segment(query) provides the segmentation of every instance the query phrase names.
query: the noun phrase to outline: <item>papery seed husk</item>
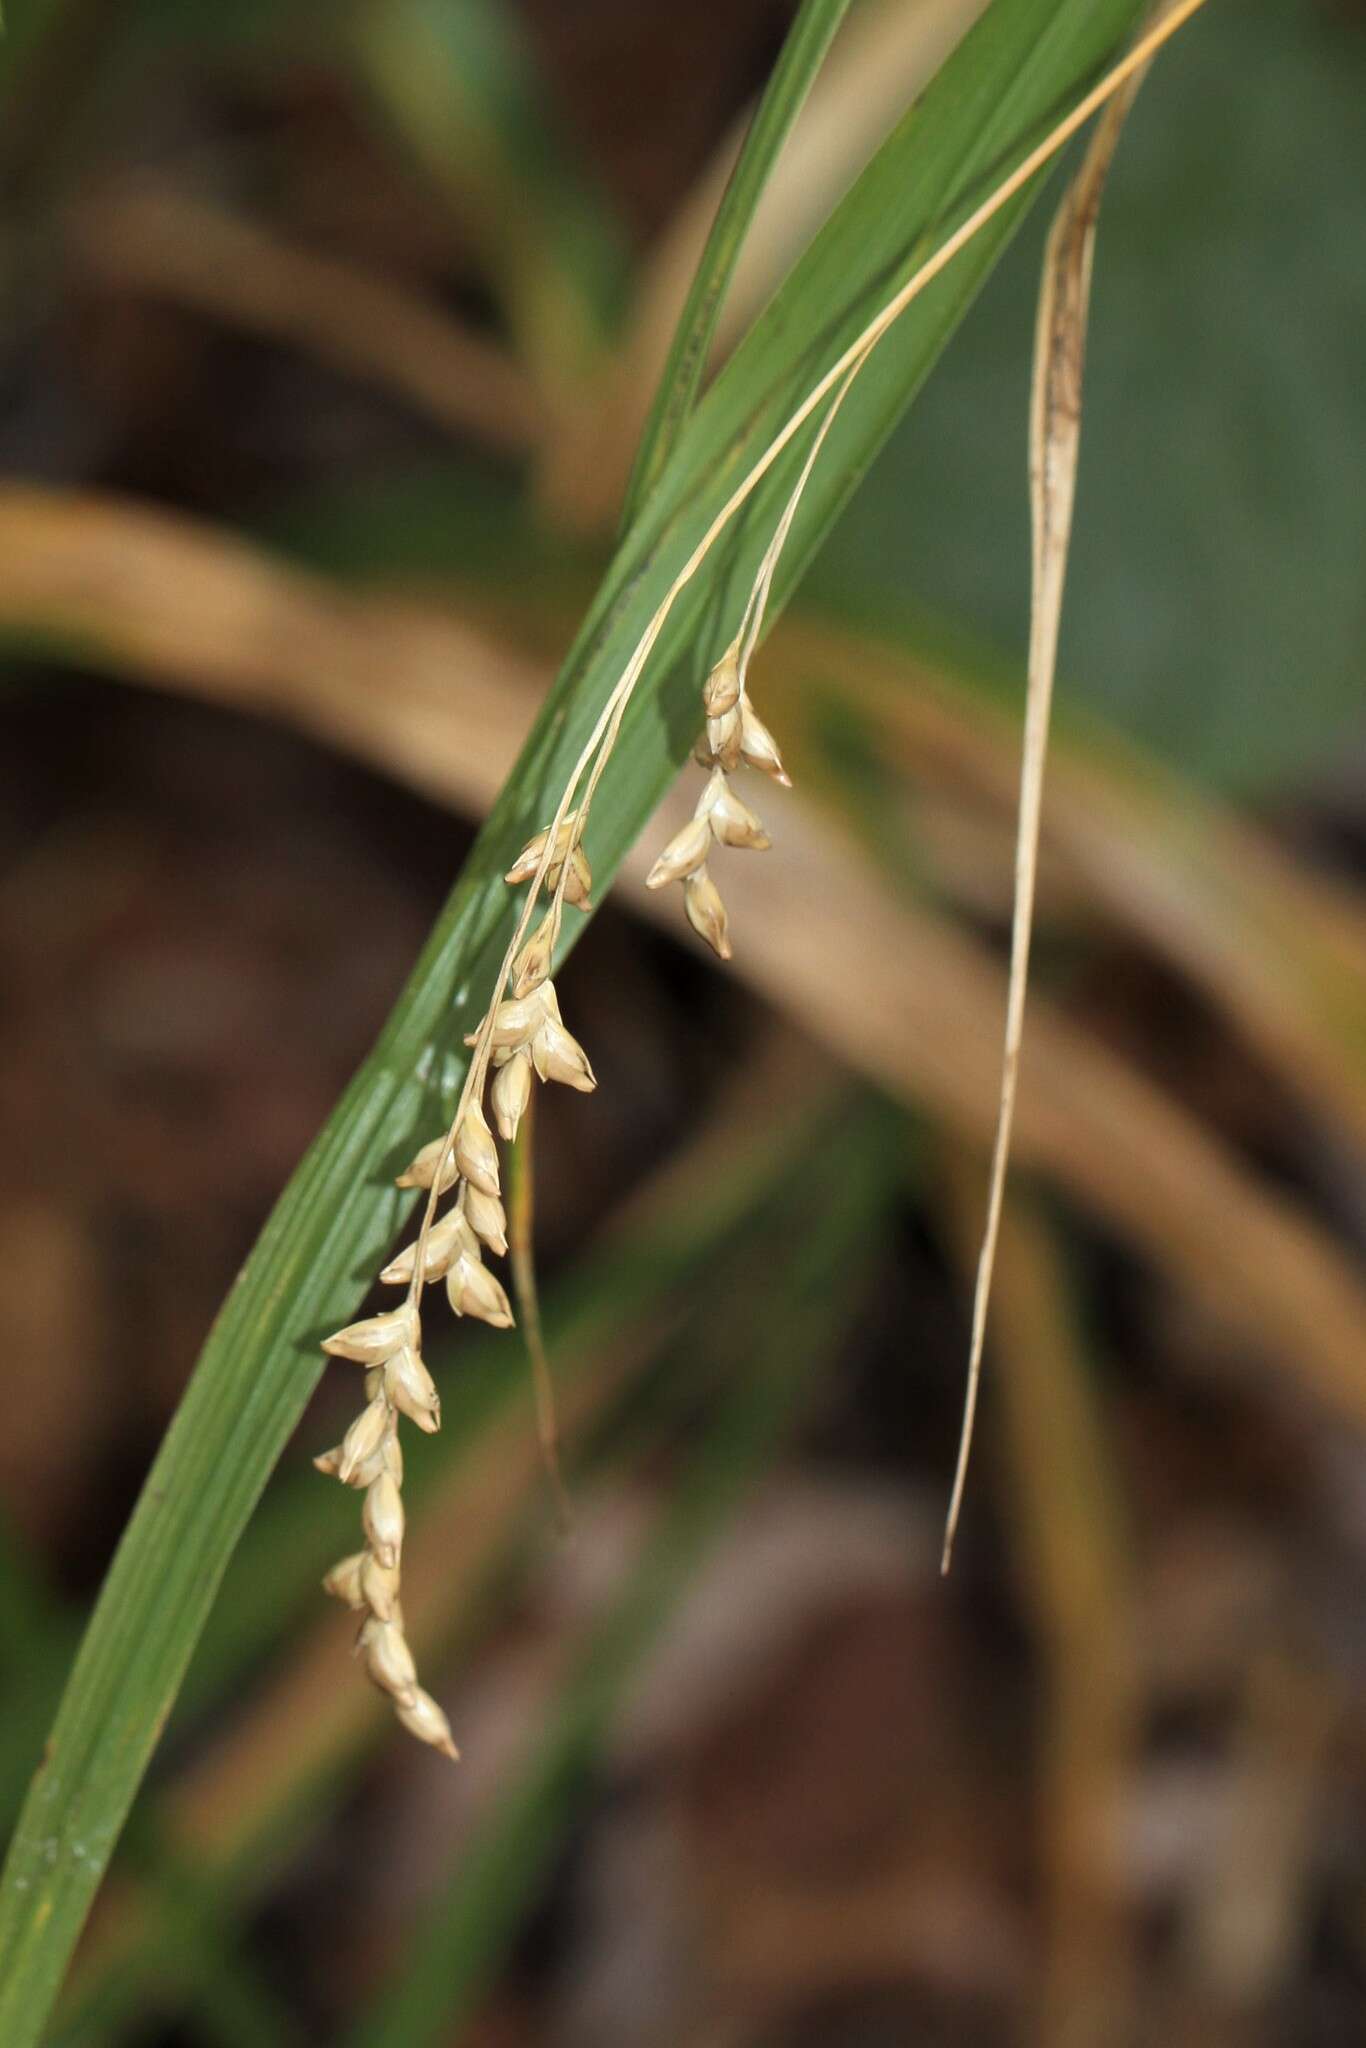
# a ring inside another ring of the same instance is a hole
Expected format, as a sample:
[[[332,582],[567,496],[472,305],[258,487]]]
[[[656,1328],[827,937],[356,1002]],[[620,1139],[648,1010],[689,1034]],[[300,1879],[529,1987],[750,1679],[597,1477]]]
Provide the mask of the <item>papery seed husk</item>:
[[[446,1715],[430,1695],[418,1686],[411,1700],[399,1702],[396,1707],[397,1717],[406,1730],[418,1739],[436,1748],[453,1760],[458,1760],[459,1756]]]
[[[495,1050],[519,1047],[526,1043],[543,1015],[542,990],[538,989],[530,994],[500,1002],[495,1013],[489,1045]],[[465,1037],[466,1046],[474,1046],[480,1035],[477,1030]]]
[[[741,682],[738,659],[738,646],[733,643],[726,651],[707,677],[702,694],[704,711],[709,718],[722,716],[736,705],[740,696]]]
[[[404,1474],[402,1446],[396,1428],[384,1441],[379,1454],[380,1469],[389,1473],[396,1483],[401,1489]]]
[[[710,846],[711,833],[707,817],[700,815],[692,818],[671,838],[653,865],[647,877],[647,887],[655,891],[692,873],[705,862]]]
[[[581,910],[586,911],[591,908],[592,871],[587,855],[576,846],[569,858],[569,870],[564,886],[564,901]]]
[[[713,807],[729,788],[726,772],[718,767],[713,769],[695,807],[695,817],[699,820],[708,820]]]
[[[331,1568],[322,1581],[324,1591],[354,1610],[368,1604],[362,1586],[364,1568],[372,1558],[372,1553],[366,1550],[344,1558]]]
[[[326,1353],[367,1365],[380,1364],[405,1343],[414,1341],[416,1319],[411,1308],[406,1305],[398,1310],[388,1312],[354,1323],[324,1340],[322,1347]]]
[[[791,779],[785,769],[775,739],[746,696],[740,707],[741,719],[741,751],[743,760],[750,766],[767,774],[784,787],[791,787]]]
[[[469,1229],[460,1210],[455,1207],[434,1222],[428,1235],[424,1258],[424,1285],[442,1277],[469,1237]],[[398,1253],[379,1275],[381,1281],[390,1284],[407,1284],[412,1278],[417,1247],[415,1242]]]
[[[392,1474],[386,1471],[381,1473],[367,1489],[362,1518],[367,1539],[382,1565],[392,1567],[398,1564],[404,1533],[404,1513],[399,1488]]]
[[[471,1315],[497,1328],[512,1327],[513,1318],[507,1296],[499,1281],[477,1260],[463,1255],[451,1269],[446,1278],[448,1297],[456,1315]]]
[[[732,957],[728,933],[728,920],[724,904],[707,871],[703,869],[686,880],[684,889],[685,911],[694,929],[712,948],[723,961]]]
[[[528,841],[505,877],[507,883],[514,886],[533,878],[549,838],[548,826]],[[577,831],[577,811],[570,811],[562,822],[556,835],[555,856],[557,863],[562,861]]]
[[[385,1568],[371,1550],[360,1553],[358,1577],[360,1602],[382,1621],[392,1621],[399,1613],[398,1594],[401,1576],[397,1567]]]
[[[469,1184],[491,1195],[498,1195],[500,1186],[498,1156],[495,1142],[479,1102],[471,1101],[462,1117],[456,1139],[456,1156],[460,1171]]]
[[[344,1484],[349,1484],[357,1469],[378,1452],[389,1418],[389,1403],[381,1396],[370,1401],[348,1428],[342,1445],[342,1456],[337,1475]]]
[[[710,758],[721,768],[729,773],[738,766],[741,758],[741,711],[736,707],[718,717],[706,721],[706,742]]]
[[[549,837],[548,827],[532,837],[524,846],[509,869],[505,872],[504,881],[511,886],[517,886],[531,879],[536,872]]]
[[[372,1619],[361,1630],[360,1643],[369,1675],[382,1689],[405,1701],[411,1700],[417,1688],[417,1674],[412,1652],[401,1630],[391,1621]]]
[[[711,803],[709,817],[711,829],[717,840],[728,846],[756,850],[768,850],[772,841],[757,816],[722,777],[722,786]]]
[[[500,1257],[507,1253],[506,1214],[503,1203],[498,1197],[487,1195],[471,1185],[466,1193],[466,1215],[469,1223],[479,1239]]]
[[[557,1021],[547,1018],[533,1040],[531,1057],[541,1081],[561,1083],[581,1092],[591,1092],[596,1086],[596,1080],[586,1054],[576,1039]]]
[[[384,1441],[376,1451],[357,1465],[344,1483],[356,1489],[366,1488],[383,1472],[391,1469],[390,1446],[397,1439],[389,1438]],[[341,1479],[341,1468],[345,1447],[343,1442],[313,1458],[314,1468],[325,1476]]]
[[[513,1142],[530,1097],[532,1081],[532,1063],[528,1051],[519,1048],[495,1074],[490,1091],[490,1103],[499,1132],[505,1141]]]
[[[386,1394],[392,1405],[427,1433],[433,1433],[440,1427],[440,1402],[436,1387],[422,1359],[408,1347],[389,1361],[385,1369]]]
[[[513,999],[524,998],[545,981],[550,972],[555,936],[552,926],[552,917],[548,915],[522,948],[513,967],[511,984]]]
[[[407,1168],[396,1180],[396,1185],[402,1188],[415,1188],[430,1189],[443,1154],[445,1158],[440,1191],[446,1194],[454,1183],[458,1173],[453,1154],[447,1148],[447,1139],[443,1136],[424,1145]]]

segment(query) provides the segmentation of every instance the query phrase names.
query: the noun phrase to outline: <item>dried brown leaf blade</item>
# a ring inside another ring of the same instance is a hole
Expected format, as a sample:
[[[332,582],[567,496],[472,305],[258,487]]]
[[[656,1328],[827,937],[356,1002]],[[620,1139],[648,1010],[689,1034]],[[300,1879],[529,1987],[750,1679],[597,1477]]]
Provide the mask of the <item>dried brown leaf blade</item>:
[[[983,1349],[1014,1118],[1036,889],[1043,787],[1062,602],[1074,506],[1089,293],[1100,201],[1125,118],[1146,73],[1147,66],[1134,70],[1104,107],[1078,171],[1067,188],[1045,245],[1035,340],[1029,459],[1032,538],[1031,616],[1026,705],[1016,845],[1015,890],[999,1110],[991,1164],[987,1212],[974,1290],[967,1387],[957,1464],[945,1529],[941,1568],[948,1572],[963,1500],[980,1388]]]

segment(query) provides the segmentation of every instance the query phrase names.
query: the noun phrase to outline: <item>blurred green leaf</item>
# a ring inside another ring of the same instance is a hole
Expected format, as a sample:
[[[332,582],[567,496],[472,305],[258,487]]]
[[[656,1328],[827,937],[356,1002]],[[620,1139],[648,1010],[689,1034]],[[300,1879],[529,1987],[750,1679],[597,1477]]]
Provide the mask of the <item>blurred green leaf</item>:
[[[494,0],[369,0],[350,15],[351,31],[368,89],[433,182],[451,202],[504,295],[515,338],[543,388],[572,388],[606,343],[615,321],[626,273],[626,243],[604,195],[592,184],[574,155],[516,13]]]
[[[277,1206],[217,1321],[110,1569],[11,1848],[0,1898],[0,2037],[8,2048],[30,2048],[42,2028],[77,1934],[176,1692],[233,1547],[321,1370],[317,1341],[351,1312],[404,1212],[388,1182],[418,1139],[446,1120],[462,1067],[461,1036],[484,1007],[514,912],[500,875],[529,831],[543,822],[643,628],[731,491],[821,372],[987,186],[1022,156],[1097,70],[1137,14],[1136,0],[996,0],[859,180],[698,408],[613,567],[386,1029]],[[764,480],[711,574],[685,587],[623,727],[587,840],[604,887],[693,740],[697,679],[724,646],[803,453],[800,437]],[[854,389],[808,487],[774,593],[780,604],[886,433],[919,387],[1029,200],[1028,188],[1000,212],[890,332]]]
[[[1097,250],[1078,505],[1062,650],[1061,701],[1100,713],[1185,770],[1224,787],[1252,790],[1330,760],[1343,732],[1360,732],[1366,498],[1359,482],[1366,409],[1360,338],[1366,327],[1366,251],[1356,198],[1366,180],[1366,36],[1345,13],[1252,0],[1236,9],[1208,7],[1176,41],[1135,111],[1117,158]],[[1028,622],[1025,416],[1041,235],[1032,227],[1001,266],[914,416],[886,450],[822,559],[811,592],[826,607],[887,623],[900,617],[907,592],[1022,650]]]
[[[807,96],[850,0],[804,0],[772,73],[728,183],[683,308],[627,488],[621,523],[627,529],[644,497],[662,469],[695,402],[724,295],[774,163]]]

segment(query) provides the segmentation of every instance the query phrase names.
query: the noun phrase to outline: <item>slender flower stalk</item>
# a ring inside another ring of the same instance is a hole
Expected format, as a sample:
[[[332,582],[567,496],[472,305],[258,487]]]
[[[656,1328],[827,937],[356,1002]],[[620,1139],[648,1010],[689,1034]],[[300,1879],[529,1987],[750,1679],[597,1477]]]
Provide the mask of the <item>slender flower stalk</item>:
[[[439,1428],[440,1399],[420,1354],[422,1289],[443,1280],[452,1309],[504,1329],[514,1321],[507,1294],[484,1260],[508,1251],[497,1141],[512,1142],[538,1080],[589,1092],[597,1085],[588,1056],[564,1024],[551,973],[566,907],[589,911],[593,878],[585,844],[593,803],[634,691],[675,604],[729,525],[805,425],[825,408],[759,567],[734,638],[705,680],[697,760],[709,773],[692,819],[663,850],[648,879],[655,889],[679,879],[690,923],[723,959],[731,952],[726,908],[708,868],[715,847],[767,850],[769,834],[731,781],[742,764],[790,786],[776,742],[750,701],[746,674],[763,626],[776,568],[807,483],[838,412],[878,343],[912,302],[974,236],[1203,2],[1180,0],[896,291],[802,400],[717,512],[662,598],[599,713],[547,825],[526,844],[505,879],[527,891],[481,1021],[466,1042],[472,1051],[452,1120],[445,1134],[423,1145],[398,1184],[427,1191],[416,1240],[384,1266],[381,1281],[405,1288],[401,1307],[347,1326],[323,1346],[364,1369],[364,1404],[340,1444],[314,1461],[321,1471],[363,1491],[364,1548],[332,1568],[324,1588],[361,1616],[357,1647],[375,1684],[392,1698],[399,1721],[415,1736],[453,1758],[457,1753],[444,1712],[420,1685],[404,1629],[400,1592],[404,1521],[399,1416],[429,1433]]]

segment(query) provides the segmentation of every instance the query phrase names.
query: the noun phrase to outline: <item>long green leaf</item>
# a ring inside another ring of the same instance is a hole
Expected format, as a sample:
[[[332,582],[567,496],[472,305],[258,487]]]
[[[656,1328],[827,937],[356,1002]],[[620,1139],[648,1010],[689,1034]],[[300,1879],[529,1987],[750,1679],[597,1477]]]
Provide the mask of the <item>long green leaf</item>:
[[[870,165],[698,408],[614,565],[389,1024],[281,1199],[219,1317],[112,1563],[12,1844],[0,1900],[0,2039],[10,2048],[34,2044],[235,1542],[321,1371],[317,1339],[351,1311],[403,1214],[389,1181],[416,1141],[441,1124],[462,1068],[461,1039],[482,1008],[507,936],[511,906],[499,877],[529,829],[546,819],[603,701],[651,615],[726,498],[814,380],[992,179],[1021,158],[1052,116],[1076,96],[1136,17],[1139,0],[996,0]],[[756,492],[714,575],[685,589],[627,719],[589,831],[590,855],[605,885],[693,740],[697,680],[725,643],[803,451],[793,447]],[[773,594],[778,603],[921,382],[1028,203],[1028,189],[997,215],[892,330],[854,389],[807,490]]]
[[[628,483],[621,523],[626,530],[666,462],[695,403],[724,295],[774,163],[807,96],[850,0],[805,0],[786,39],[726,187],[686,299]]]

